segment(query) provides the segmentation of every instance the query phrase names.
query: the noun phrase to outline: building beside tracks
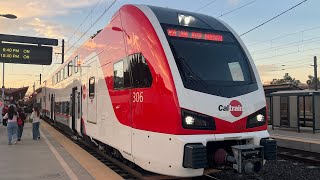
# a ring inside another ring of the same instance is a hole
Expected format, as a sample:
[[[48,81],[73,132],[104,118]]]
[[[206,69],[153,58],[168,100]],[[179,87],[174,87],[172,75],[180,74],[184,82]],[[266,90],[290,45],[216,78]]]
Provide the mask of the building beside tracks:
[[[4,93],[5,97],[4,98],[5,102],[18,102],[20,100],[24,99],[26,92],[27,92],[29,87],[22,87],[20,88],[6,88],[4,89]]]

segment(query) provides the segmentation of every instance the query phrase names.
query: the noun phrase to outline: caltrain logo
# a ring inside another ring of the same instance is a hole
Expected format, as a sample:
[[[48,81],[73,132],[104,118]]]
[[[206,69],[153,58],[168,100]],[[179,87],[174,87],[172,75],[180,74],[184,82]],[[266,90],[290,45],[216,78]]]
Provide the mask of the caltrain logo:
[[[238,101],[236,100],[232,100],[229,105],[219,105],[218,107],[219,111],[230,111],[230,112],[234,117],[238,117],[241,116],[241,115],[243,112],[242,104]]]

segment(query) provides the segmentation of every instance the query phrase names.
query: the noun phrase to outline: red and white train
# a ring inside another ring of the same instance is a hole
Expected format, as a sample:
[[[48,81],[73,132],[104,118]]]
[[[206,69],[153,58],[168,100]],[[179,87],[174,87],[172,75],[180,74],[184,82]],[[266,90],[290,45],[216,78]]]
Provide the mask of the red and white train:
[[[41,106],[47,117],[78,135],[87,137],[101,147],[108,147],[121,154],[122,157],[146,170],[161,174],[182,177],[201,176],[206,168],[218,168],[229,165],[242,173],[251,173],[258,172],[267,160],[275,158],[275,142],[268,137],[266,116],[266,103],[263,88],[257,70],[247,49],[237,34],[225,23],[212,17],[196,13],[143,5],[125,5],[116,12],[108,25],[75,51],[71,57],[46,80],[39,96],[42,100]]]

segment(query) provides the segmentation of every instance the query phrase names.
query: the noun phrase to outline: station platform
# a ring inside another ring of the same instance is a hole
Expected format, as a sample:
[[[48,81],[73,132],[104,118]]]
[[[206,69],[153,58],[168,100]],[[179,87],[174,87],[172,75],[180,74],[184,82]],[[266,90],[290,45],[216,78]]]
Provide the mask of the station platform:
[[[278,146],[283,147],[301,150],[312,152],[320,153],[320,132],[313,134],[312,129],[302,128],[300,133],[295,130],[286,128],[281,128],[275,127],[272,131],[272,126],[268,126],[268,130],[272,138],[276,139],[277,141]]]
[[[17,179],[30,180],[57,179],[61,180],[68,179],[76,180],[79,179],[89,180],[94,179],[122,179],[121,177],[91,155],[43,121],[40,123],[40,128],[41,140],[32,140],[32,123],[26,123],[23,131],[22,140],[15,145],[8,145],[6,127],[1,124],[0,129],[0,179],[11,180],[19,180]]]

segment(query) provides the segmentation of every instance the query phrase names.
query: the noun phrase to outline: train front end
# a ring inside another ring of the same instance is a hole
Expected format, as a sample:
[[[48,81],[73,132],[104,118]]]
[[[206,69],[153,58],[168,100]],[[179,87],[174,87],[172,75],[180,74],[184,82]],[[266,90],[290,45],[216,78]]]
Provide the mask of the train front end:
[[[140,7],[148,17],[153,26],[160,40],[166,55],[176,90],[181,116],[180,123],[175,132],[176,150],[180,149],[181,155],[178,163],[180,166],[165,172],[165,174],[180,176],[197,176],[203,174],[206,168],[232,168],[243,174],[252,174],[260,172],[266,160],[272,160],[276,158],[276,142],[270,138],[267,129],[266,101],[263,89],[257,70],[248,51],[238,35],[226,24],[214,18],[200,14],[155,7]]]

